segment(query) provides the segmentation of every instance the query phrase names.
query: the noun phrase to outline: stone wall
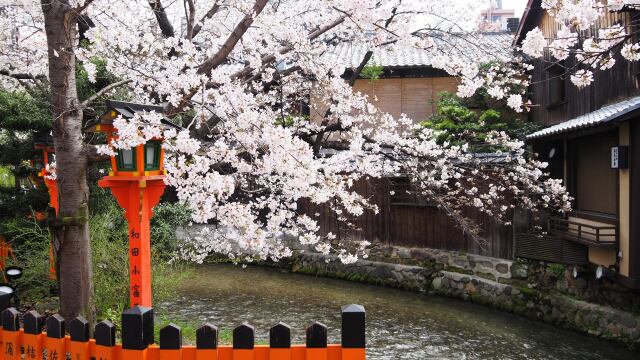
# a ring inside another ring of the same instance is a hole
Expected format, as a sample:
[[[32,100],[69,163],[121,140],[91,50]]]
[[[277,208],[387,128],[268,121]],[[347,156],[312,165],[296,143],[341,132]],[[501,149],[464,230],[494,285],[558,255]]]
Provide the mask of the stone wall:
[[[460,271],[497,281],[512,278],[511,271],[513,262],[510,260],[495,258],[459,252],[425,248],[410,248],[379,244],[373,244],[368,251],[369,259],[381,262],[388,262],[417,265],[423,265],[431,263],[435,263],[440,265],[444,268],[455,268]]]
[[[557,291],[552,291],[546,287],[535,288],[528,286],[527,279],[531,266],[500,259],[495,259],[438,250],[385,248],[385,249],[372,250],[370,260],[360,260],[353,264],[343,265],[336,257],[306,252],[298,253],[291,259],[290,270],[294,272],[336,278],[457,298],[496,308],[505,311],[554,324],[558,326],[622,343],[631,348],[640,348],[640,316],[634,313],[576,299]],[[506,273],[502,272],[504,265],[510,269]]]

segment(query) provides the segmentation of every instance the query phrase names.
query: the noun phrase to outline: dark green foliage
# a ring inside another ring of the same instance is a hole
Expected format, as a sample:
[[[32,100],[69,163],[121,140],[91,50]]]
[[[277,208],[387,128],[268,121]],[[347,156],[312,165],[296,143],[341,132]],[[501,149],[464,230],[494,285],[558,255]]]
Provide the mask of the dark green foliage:
[[[106,63],[103,59],[95,58],[88,60],[96,66],[95,82],[91,82],[87,72],[81,62],[77,64],[76,69],[77,89],[79,98],[81,101],[88,98],[103,88],[112,83],[119,81],[117,77],[107,71],[106,67]],[[107,99],[122,100],[130,100],[130,96],[125,86],[109,92],[108,94],[98,98],[89,106],[92,107],[85,112],[85,120],[94,120],[93,117],[98,116],[106,111],[105,102]]]
[[[37,99],[24,92],[0,90],[0,129],[5,129],[17,131],[38,131],[50,128],[51,119],[46,94],[36,93]]]
[[[25,217],[31,215],[31,211],[42,211],[48,207],[49,195],[46,189],[40,188],[19,189],[13,188],[0,188],[0,215],[0,220],[5,217]],[[1,229],[0,234],[2,234]]]
[[[33,96],[21,91],[12,91],[0,90],[0,176],[4,177],[0,184],[0,219],[9,216],[16,216],[23,217],[35,210],[42,211],[48,206],[48,195],[44,187],[37,188],[32,182],[38,169],[33,168],[30,162],[34,157],[41,154],[40,150],[34,149],[33,134],[39,131],[47,131],[51,120],[46,100],[46,94],[35,92]]]
[[[522,120],[514,113],[505,107],[499,108],[488,108],[489,104],[484,103],[481,108],[471,108],[469,104],[473,101],[477,107],[479,99],[463,100],[450,93],[442,92],[439,96],[439,100],[436,104],[437,108],[436,113],[420,124],[425,127],[434,129],[439,143],[447,142],[452,145],[469,144],[472,151],[491,151],[495,150],[485,144],[487,134],[494,131],[507,133],[512,139],[522,139],[528,134],[536,130],[538,126]]]

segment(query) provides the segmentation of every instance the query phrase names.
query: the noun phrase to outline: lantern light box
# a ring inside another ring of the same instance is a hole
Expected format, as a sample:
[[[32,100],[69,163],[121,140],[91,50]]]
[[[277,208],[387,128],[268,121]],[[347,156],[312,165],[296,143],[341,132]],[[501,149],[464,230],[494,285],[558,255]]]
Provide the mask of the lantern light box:
[[[130,149],[117,149],[116,156],[111,159],[112,171],[109,176],[145,176],[164,175],[163,158],[164,160],[164,151],[161,145],[162,139],[159,138],[150,140],[146,143]],[[85,129],[86,132],[100,132],[105,133],[107,137],[107,142],[117,137],[117,130],[113,124],[113,120],[120,116],[126,119],[130,119],[134,117],[136,113],[143,112],[162,112],[163,108],[159,106],[140,104],[111,100],[107,100],[106,105],[108,110],[100,117],[98,122]],[[174,124],[165,118],[161,122],[164,128],[171,128],[180,129],[182,128]]]
[[[104,188],[109,188],[118,202],[124,209],[128,224],[129,250],[130,306],[138,305],[152,307],[150,245],[150,220],[153,214],[153,209],[158,203],[164,191],[165,186],[164,181],[165,173],[163,164],[164,154],[161,138],[156,138],[130,149],[118,149],[115,156],[111,156],[111,170],[108,175],[99,181],[98,185]],[[140,112],[155,112],[162,113],[163,107],[109,100],[106,104],[108,109],[99,119],[96,123],[88,127],[85,131],[106,133],[108,143],[117,138],[117,131],[112,121],[120,116],[126,119],[130,119]],[[183,129],[164,118],[161,122],[163,127],[168,128]]]

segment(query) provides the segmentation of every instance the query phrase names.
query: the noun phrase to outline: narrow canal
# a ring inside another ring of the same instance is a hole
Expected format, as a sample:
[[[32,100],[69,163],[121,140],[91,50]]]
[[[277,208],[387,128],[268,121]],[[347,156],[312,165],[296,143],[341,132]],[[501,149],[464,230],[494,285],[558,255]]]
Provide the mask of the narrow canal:
[[[223,329],[230,329],[244,321],[251,323],[256,328],[256,341],[264,342],[268,341],[268,329],[280,320],[290,324],[295,343],[304,343],[304,328],[316,319],[328,325],[330,342],[340,342],[340,305],[356,302],[365,306],[367,313],[367,343],[369,359],[635,359],[639,356],[603,341],[476,305],[456,300],[336,280],[286,273],[276,269],[253,267],[244,268],[227,264],[202,266],[195,270],[195,276],[184,283],[179,292],[181,296],[170,303],[161,304],[158,310],[172,319],[189,323],[211,322]]]

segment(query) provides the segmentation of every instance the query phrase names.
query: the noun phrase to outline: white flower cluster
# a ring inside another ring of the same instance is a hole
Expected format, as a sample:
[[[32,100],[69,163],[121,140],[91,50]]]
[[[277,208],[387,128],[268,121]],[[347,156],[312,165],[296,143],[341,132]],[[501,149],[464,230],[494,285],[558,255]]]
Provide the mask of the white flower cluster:
[[[573,54],[578,61],[587,65],[596,70],[608,70],[615,66],[617,54],[630,61],[637,61],[640,57],[638,53],[640,45],[627,42],[632,40],[635,29],[631,32],[627,29],[637,26],[634,22],[624,23],[626,18],[623,14],[615,20],[604,18],[626,7],[632,9],[640,9],[640,0],[609,0],[605,2],[594,0],[543,0],[541,5],[556,22],[559,28],[555,34],[550,29],[546,35],[539,27],[528,32],[522,42],[521,51],[525,54],[534,58],[540,58],[546,55],[544,50],[548,49],[552,58],[561,61],[566,59]],[[572,83],[580,88],[590,85],[593,81],[593,71],[578,68],[571,76]],[[614,24],[605,28],[601,24]]]
[[[52,162],[46,165],[44,171],[44,178],[47,179],[52,180],[56,180],[57,178],[56,170],[57,166],[55,161]]]

